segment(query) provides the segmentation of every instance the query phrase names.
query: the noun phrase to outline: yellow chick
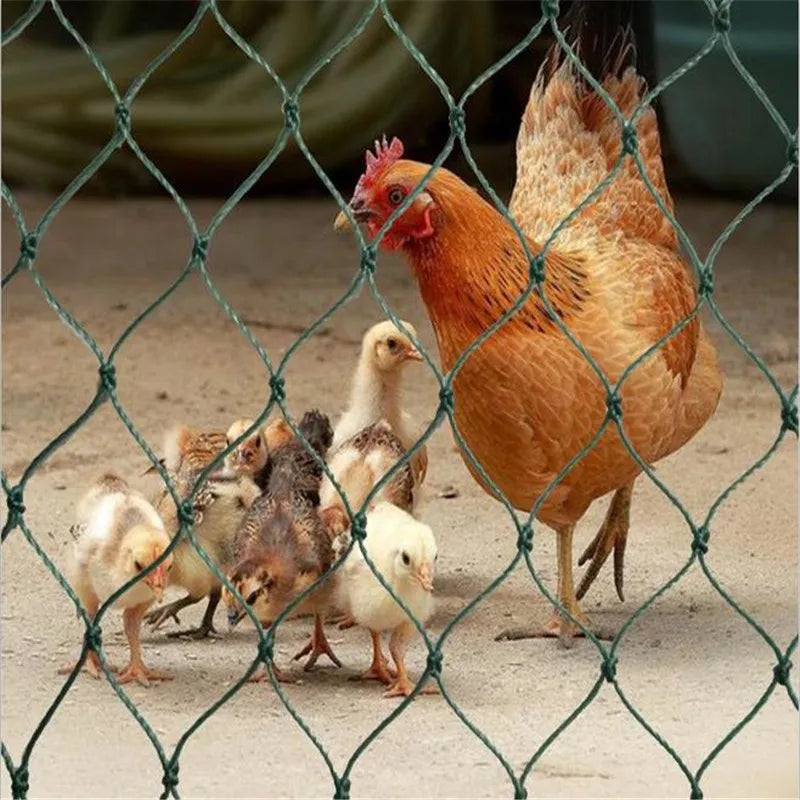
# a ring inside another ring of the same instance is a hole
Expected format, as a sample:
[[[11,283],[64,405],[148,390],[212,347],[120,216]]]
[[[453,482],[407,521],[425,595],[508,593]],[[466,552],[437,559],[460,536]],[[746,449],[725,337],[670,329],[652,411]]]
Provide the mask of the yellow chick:
[[[367,564],[360,550],[357,546],[351,552],[344,564],[337,589],[338,604],[349,612],[358,624],[370,630],[373,647],[372,663],[361,679],[379,680],[388,686],[384,697],[407,696],[414,690],[406,670],[404,653],[415,628],[407,614],[379,582]],[[434,608],[433,584],[438,553],[432,529],[390,503],[382,502],[367,514],[367,534],[364,545],[370,559],[397,596],[401,598],[422,626],[430,617]],[[390,669],[381,649],[381,632],[391,630],[389,648],[397,670]]]
[[[384,321],[371,327],[363,337],[361,353],[353,380],[349,405],[335,427],[331,450],[334,454],[341,445],[362,430],[382,419],[386,420],[407,450],[415,443],[419,435],[411,415],[401,408],[401,380],[403,368],[411,361],[421,362],[423,358],[410,339],[390,321]],[[427,451],[423,445],[415,454],[411,461],[418,484],[423,482],[427,468]],[[417,335],[413,326],[403,320],[403,324],[416,339]]]
[[[78,536],[69,573],[71,584],[89,616],[94,617],[100,605],[120,587],[162,555],[170,542],[161,519],[150,503],[116,474],[109,472],[100,477],[78,504]],[[123,609],[124,628],[130,647],[130,662],[124,670],[116,670],[120,684],[135,680],[146,686],[153,680],[167,680],[168,674],[148,669],[143,662],[139,638],[141,623],[146,609],[162,596],[172,562],[171,554],[150,573],[129,589],[114,602],[114,606]],[[90,650],[84,667],[95,679],[101,676],[99,657]],[[73,669],[71,665],[60,670],[62,674]]]
[[[257,429],[226,456],[222,472],[227,477],[233,477],[237,475],[246,475],[250,477],[262,488],[263,478],[268,459],[267,441],[264,431]],[[239,419],[230,425],[226,434],[227,446],[243,434],[252,426],[254,421],[250,419]]]

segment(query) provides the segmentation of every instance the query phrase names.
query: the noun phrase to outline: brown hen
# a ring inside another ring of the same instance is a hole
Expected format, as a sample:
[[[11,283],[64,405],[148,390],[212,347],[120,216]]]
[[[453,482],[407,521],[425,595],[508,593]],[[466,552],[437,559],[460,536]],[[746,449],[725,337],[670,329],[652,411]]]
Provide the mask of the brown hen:
[[[577,601],[572,572],[573,529],[595,499],[616,492],[603,527],[584,557],[593,559],[582,594],[615,544],[619,592],[631,490],[641,467],[630,455],[612,423],[592,448],[543,498],[561,469],[591,441],[609,413],[617,410],[592,367],[555,322],[560,318],[591,355],[613,385],[633,361],[690,315],[697,302],[691,272],[679,253],[677,236],[649,192],[631,158],[626,158],[609,186],[560,231],[545,254],[543,289],[551,309],[535,291],[515,314],[468,358],[453,382],[456,423],[470,451],[514,507],[529,512],[540,501],[537,518],[558,532],[558,599],[574,619],[587,623]],[[412,268],[435,332],[443,369],[450,370],[463,351],[516,302],[527,288],[531,271],[529,259],[514,229],[497,210],[454,174],[441,167],[381,240],[381,247],[403,253]],[[554,67],[552,58],[534,84],[517,139],[517,177],[510,208],[535,258],[557,225],[610,173],[621,152],[622,127],[600,97],[577,76],[568,61]],[[723,384],[716,354],[696,317],[631,372],[618,392],[622,426],[630,443],[645,463],[652,463],[681,447],[699,430],[716,408]],[[402,144],[396,139],[371,153],[350,205],[352,215],[374,235],[426,173],[430,166],[402,159]],[[648,105],[635,120],[638,154],[665,207],[672,208],[663,170],[656,116]],[[644,83],[633,68],[622,69],[620,57],[601,83],[628,119],[642,98]],[[569,635],[580,631],[555,611],[546,626],[514,635]],[[464,461],[476,480],[491,492],[467,457]],[[340,214],[335,227],[341,228],[347,217]],[[621,54],[630,51],[621,38]]]

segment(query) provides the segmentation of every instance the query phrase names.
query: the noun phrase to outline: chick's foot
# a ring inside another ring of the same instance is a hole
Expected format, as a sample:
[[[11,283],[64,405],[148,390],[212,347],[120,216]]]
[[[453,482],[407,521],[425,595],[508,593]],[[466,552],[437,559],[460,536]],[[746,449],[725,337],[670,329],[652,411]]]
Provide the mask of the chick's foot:
[[[293,684],[299,682],[295,678],[279,669],[273,662],[272,666],[272,670],[276,680],[281,683],[286,683]],[[269,682],[269,674],[266,667],[261,666],[248,680],[248,682],[255,683]]]
[[[85,672],[93,678],[99,680],[103,674],[102,667],[98,657],[92,650],[87,654],[87,658],[82,667],[80,672]],[[64,665],[57,670],[57,674],[61,675],[70,674],[76,666],[76,662],[71,662]],[[110,671],[117,671],[115,668],[109,665]]]
[[[389,686],[397,677],[397,671],[390,667],[381,647],[380,634],[371,630],[373,650],[372,662],[369,668],[365,672],[360,675],[351,677],[350,680],[377,680]]]
[[[134,681],[145,687],[150,687],[150,682],[171,680],[172,676],[167,673],[147,668],[142,661],[132,661],[126,668],[119,673],[117,680],[120,684],[128,683]]]
[[[197,640],[201,640],[205,638],[212,638],[217,639],[222,638],[212,623],[198,625],[198,627],[169,632],[166,637],[171,638]]]
[[[310,642],[294,656],[292,660],[299,660],[304,656],[310,654],[304,666],[304,670],[308,671],[312,669],[320,655],[326,655],[337,667],[341,667],[341,663],[330,647],[325,634],[324,627],[321,616],[318,613],[315,617],[315,622],[313,631]]]
[[[407,676],[401,676],[389,685],[383,695],[384,698],[402,697],[407,697],[413,692],[415,684],[410,681]],[[440,693],[437,686],[427,683],[419,690],[418,695],[436,695]]]

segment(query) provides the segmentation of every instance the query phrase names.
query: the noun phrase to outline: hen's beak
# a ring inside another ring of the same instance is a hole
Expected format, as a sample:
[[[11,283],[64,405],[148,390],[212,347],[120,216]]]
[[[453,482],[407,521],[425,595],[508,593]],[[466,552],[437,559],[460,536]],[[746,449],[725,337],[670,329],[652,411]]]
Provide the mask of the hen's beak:
[[[424,562],[414,574],[415,577],[425,591],[430,592],[434,590],[432,571],[429,565]]]
[[[368,208],[365,198],[355,194],[348,206],[351,214],[357,223],[366,222],[373,216],[373,212]],[[350,228],[350,222],[343,210],[337,216],[334,222],[334,230],[339,232]]]
[[[350,228],[350,224],[349,220],[344,212],[340,211],[336,218],[334,222],[334,231],[339,232],[346,230]]]
[[[410,347],[406,352],[406,359],[419,362],[423,362],[423,357],[419,351],[416,347]]]

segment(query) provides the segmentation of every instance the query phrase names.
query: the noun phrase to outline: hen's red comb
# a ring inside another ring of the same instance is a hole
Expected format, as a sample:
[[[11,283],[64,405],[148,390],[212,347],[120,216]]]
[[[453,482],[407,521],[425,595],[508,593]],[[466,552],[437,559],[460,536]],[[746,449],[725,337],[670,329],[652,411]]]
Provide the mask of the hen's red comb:
[[[365,155],[366,169],[362,177],[368,181],[372,181],[389,166],[401,158],[404,152],[404,148],[401,140],[395,136],[389,144],[384,134],[381,140],[375,140],[375,154],[367,150]]]

